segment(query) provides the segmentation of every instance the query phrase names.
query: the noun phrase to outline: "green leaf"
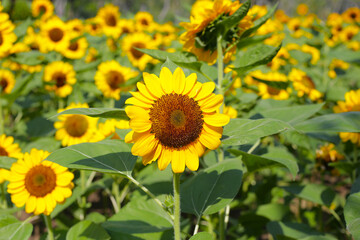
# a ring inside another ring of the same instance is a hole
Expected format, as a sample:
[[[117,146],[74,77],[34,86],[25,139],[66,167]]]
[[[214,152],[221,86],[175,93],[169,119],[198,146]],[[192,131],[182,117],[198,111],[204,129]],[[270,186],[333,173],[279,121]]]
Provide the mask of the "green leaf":
[[[256,213],[258,215],[263,216],[267,218],[272,221],[280,220],[286,215],[290,212],[289,206],[283,204],[275,203],[271,203],[267,204],[261,205],[257,208]]]
[[[31,224],[27,222],[22,222],[18,220],[18,219],[11,215],[0,215],[0,239],[3,240],[12,240],[25,239],[29,239],[31,235],[33,228],[32,224]]]
[[[266,168],[277,167],[283,167],[287,168],[294,177],[295,177],[299,169],[295,158],[291,154],[286,151],[282,149],[277,149],[272,152],[259,156],[247,153],[239,150],[234,149],[230,149],[227,151],[236,156],[242,156],[241,160],[245,165],[248,171],[249,172],[253,172],[261,170]]]
[[[27,52],[21,52],[16,54],[16,56],[12,57],[11,56],[11,60],[17,63],[22,64],[34,66],[35,65],[41,64],[45,59],[45,54],[38,51],[29,51]]]
[[[250,143],[260,138],[282,132],[286,130],[293,129],[291,125],[285,122],[275,119],[266,118],[257,120],[243,119],[231,119],[229,124],[224,127],[222,144],[227,145],[241,145],[245,144]]]
[[[323,107],[324,103],[319,104],[301,105],[296,106],[286,107],[277,108],[273,108],[261,111],[260,114],[266,118],[278,119],[291,124],[294,124],[307,119],[319,111]]]
[[[254,36],[250,38],[240,39],[236,44],[238,49],[240,49],[253,45],[261,43],[266,39],[272,36],[272,34],[268,34],[264,35]]]
[[[265,23],[268,19],[272,17],[278,5],[278,3],[277,3],[262,17],[258,19],[254,22],[254,26],[244,32],[241,36],[241,38],[245,38],[249,36],[253,33]]]
[[[66,239],[69,240],[89,240],[93,239],[94,240],[101,239],[106,240],[111,239],[110,235],[100,226],[99,225],[87,220],[83,220],[78,223],[69,229],[68,234],[67,232]]]
[[[214,239],[212,234],[207,232],[201,232],[197,233],[198,234],[192,236],[190,239],[191,240],[209,240]]]
[[[95,223],[98,224],[102,223],[106,221],[106,217],[103,215],[97,212],[93,212],[91,213],[85,216],[87,217],[84,219]]]
[[[43,137],[31,142],[30,143],[25,146],[27,147],[22,148],[23,152],[30,152],[32,148],[34,148],[44,150],[50,152],[52,152],[60,148],[61,146],[61,142],[57,140],[52,136],[53,137]]]
[[[9,170],[14,162],[18,161],[17,160],[16,158],[13,158],[5,156],[0,156],[0,168],[6,169]]]
[[[360,182],[360,178],[358,178],[355,182],[352,187],[352,192],[346,200],[346,202],[344,208],[344,213],[346,224],[348,230],[352,235],[354,239],[360,239],[360,194],[359,190]]]
[[[251,2],[251,0],[248,0],[242,4],[240,8],[239,8],[230,16],[229,16],[222,21],[219,22],[218,26],[215,26],[215,28],[219,28],[222,30],[221,34],[224,35],[232,28],[238,25],[241,20],[245,17],[248,12],[250,8]]]
[[[336,195],[334,191],[328,187],[323,185],[310,183],[305,184],[307,185],[294,185],[281,187],[286,191],[306,200],[329,207],[335,198],[335,194]]]
[[[360,132],[360,112],[343,112],[345,113],[330,114],[319,116],[294,125],[294,128],[300,131],[307,132],[305,133],[312,132]]]
[[[232,69],[236,71],[240,75],[249,70],[257,66],[266,64],[270,62],[277,54],[281,47],[281,44],[277,47],[261,44],[263,45],[257,45],[247,50],[244,54],[239,57],[238,61],[238,65],[237,65],[233,68]]]
[[[289,85],[289,82],[279,81],[271,81],[260,79],[255,77],[251,77],[254,79],[259,82],[263,83],[271,87],[278,89],[287,89]]]
[[[210,167],[200,172],[196,175],[183,183],[181,186],[181,203],[182,211],[188,213],[193,213],[199,217],[203,215],[213,214],[221,209],[231,202],[238,192],[241,184],[243,172],[241,162],[237,160],[226,160]],[[230,183],[232,187],[228,187]]]
[[[129,119],[124,109],[112,108],[71,108],[73,109],[68,109],[57,114],[50,118],[54,118],[65,114],[78,114],[85,115],[90,117],[94,117],[109,118],[118,119],[129,120]]]
[[[84,143],[60,149],[54,152],[48,156],[47,160],[57,163],[65,167],[72,169],[87,170],[91,170],[104,173],[116,174],[130,177],[136,161],[137,157],[132,155],[130,145],[118,140],[105,140],[97,143]]]

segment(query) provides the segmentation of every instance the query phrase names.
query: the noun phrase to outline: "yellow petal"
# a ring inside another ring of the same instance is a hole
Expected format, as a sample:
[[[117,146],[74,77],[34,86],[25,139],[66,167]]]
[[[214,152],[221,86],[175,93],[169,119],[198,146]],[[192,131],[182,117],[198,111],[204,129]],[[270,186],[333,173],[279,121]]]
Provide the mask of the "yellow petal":
[[[52,193],[52,195],[55,201],[59,202],[60,203],[64,201],[64,194],[63,196],[61,189],[63,188],[61,187],[56,187]]]
[[[185,75],[182,69],[178,67],[174,72],[173,77],[173,84],[174,92],[178,94],[180,94],[184,91],[186,79],[185,81]]]
[[[162,145],[160,144],[158,144],[155,151],[153,151],[150,153],[144,156],[143,155],[142,161],[144,165],[150,164],[152,162],[156,160],[160,156],[162,149]]]
[[[150,117],[147,111],[143,108],[136,106],[127,106],[125,109],[126,114],[132,119],[133,118],[149,119]]]
[[[134,130],[136,132],[144,132],[148,131],[151,127],[151,121],[146,119],[140,118],[142,119],[134,119],[130,120],[130,128]]]
[[[132,154],[138,156],[143,156],[150,153],[152,151],[153,151],[156,146],[158,142],[159,141],[155,139],[155,135],[153,134],[147,134],[143,136],[136,141],[131,150]]]
[[[165,170],[171,161],[171,158],[172,154],[171,150],[163,148],[162,152],[158,160],[158,167],[160,171]]]
[[[125,102],[125,104],[133,104],[133,105],[147,109],[149,109],[153,106],[149,103],[141,101],[138,99],[134,97],[130,97],[132,98],[128,98]]]
[[[36,197],[34,196],[30,196],[27,201],[26,203],[25,210],[27,213],[31,213],[34,212],[36,205]]]
[[[184,172],[185,168],[185,151],[182,150],[178,151],[177,152],[176,150],[172,152],[171,163],[173,172],[176,173],[180,173]]]
[[[36,215],[40,215],[38,214],[44,213],[45,209],[45,202],[44,198],[40,197],[38,199],[37,197],[36,203],[36,207],[34,213]]]
[[[205,98],[206,97],[207,97],[214,91],[215,87],[215,83],[213,82],[207,82],[203,84],[202,83],[202,87],[201,89],[195,98],[196,101],[198,101]]]
[[[22,207],[26,202],[30,195],[29,192],[25,191],[20,192],[15,194],[12,194],[11,197],[12,202],[17,206],[15,207]]]
[[[139,92],[130,92],[132,96],[143,102],[150,104],[152,104],[155,102],[152,100],[147,98]]]
[[[160,74],[160,78],[161,86],[163,90],[166,94],[168,94],[172,93],[173,89],[173,77],[171,72],[168,68],[164,67],[161,70]]]
[[[194,73],[193,73],[189,75],[186,79],[185,87],[183,93],[181,94],[185,95],[189,93],[195,85],[197,80],[197,75]]]
[[[208,115],[206,114],[204,115],[204,119],[205,123],[206,123],[213,126],[218,127],[224,126],[229,123],[230,119],[230,117],[224,114],[221,114],[217,113],[215,114]]]
[[[147,98],[153,101],[157,99],[157,97],[149,92],[148,88],[146,88],[145,84],[141,83],[143,82],[139,82],[137,83],[137,87],[139,91],[139,92]]]
[[[198,94],[202,87],[202,83],[198,82],[196,82],[194,86],[188,94],[189,97],[192,98],[193,98]]]
[[[205,148],[203,144],[202,145],[200,141],[198,141],[193,145],[199,157],[203,155],[205,151]]]
[[[203,145],[209,149],[213,150],[217,148],[221,143],[220,139],[210,134],[205,131],[203,131],[200,136],[199,140]]]
[[[151,74],[144,72],[143,75],[144,81],[146,86],[150,93],[154,95],[155,97],[160,98],[164,93],[161,87],[160,80],[156,75],[152,74]]]
[[[218,95],[212,94],[214,95],[208,98],[204,99],[204,101],[199,101],[199,105],[200,105],[202,111],[205,112],[209,113],[218,110],[223,102],[223,97],[222,95]]]
[[[187,167],[192,171],[197,171],[198,167],[199,167],[199,158],[197,153],[195,147],[191,146],[185,151],[185,162]]]
[[[222,135],[223,129],[222,127],[216,127],[209,125],[206,123],[203,124],[203,128],[204,130],[202,131],[205,131],[210,134],[220,139]]]
[[[56,185],[61,186],[66,186],[73,180],[74,176],[74,174],[68,171],[66,172],[65,172],[61,174],[57,175],[56,184]]]

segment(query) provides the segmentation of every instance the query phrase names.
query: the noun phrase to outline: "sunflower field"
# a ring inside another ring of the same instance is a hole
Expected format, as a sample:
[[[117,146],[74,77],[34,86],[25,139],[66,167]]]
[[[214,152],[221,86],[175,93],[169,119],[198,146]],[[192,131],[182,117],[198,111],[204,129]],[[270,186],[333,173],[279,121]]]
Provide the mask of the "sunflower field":
[[[161,240],[176,239],[207,240],[211,239],[228,240],[236,239],[315,240],[360,239],[360,10],[355,4],[320,18],[306,3],[295,5],[291,14],[274,1],[262,1],[268,5],[258,5],[256,0],[203,0],[189,1],[186,17],[175,17],[169,22],[157,20],[157,14],[150,11],[123,12],[114,1],[96,7],[92,16],[83,18],[65,17],[56,9],[62,1],[38,0],[7,1],[0,2],[0,239],[15,240],[32,239]]]

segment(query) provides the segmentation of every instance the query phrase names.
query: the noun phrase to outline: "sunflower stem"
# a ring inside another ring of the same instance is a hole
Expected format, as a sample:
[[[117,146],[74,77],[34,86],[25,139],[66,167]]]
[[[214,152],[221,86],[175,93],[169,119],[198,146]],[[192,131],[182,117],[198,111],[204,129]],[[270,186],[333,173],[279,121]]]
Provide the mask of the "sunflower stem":
[[[219,94],[224,96],[224,92],[222,84],[224,72],[223,56],[222,43],[222,35],[219,35],[217,38],[217,61],[218,79],[217,86]],[[222,113],[223,113],[224,104],[221,104],[219,112]]]
[[[3,205],[2,203],[1,206],[4,206],[4,208],[7,208],[7,203],[6,199],[5,190],[4,183],[2,183],[0,184],[1,186],[1,192]]]
[[[81,188],[83,193],[85,193],[86,185],[86,174],[84,170],[80,170],[80,174]],[[83,220],[85,219],[85,214],[86,202],[86,198],[85,196],[81,196],[81,200],[80,207],[82,210],[82,212],[80,216],[80,219]]]
[[[175,240],[179,240],[181,239],[180,228],[180,219],[181,215],[180,202],[180,173],[173,173],[173,179],[174,197],[174,238]]]
[[[44,215],[44,218],[45,222],[48,232],[48,240],[54,240],[54,235],[52,226],[51,222],[51,218],[50,215]]]

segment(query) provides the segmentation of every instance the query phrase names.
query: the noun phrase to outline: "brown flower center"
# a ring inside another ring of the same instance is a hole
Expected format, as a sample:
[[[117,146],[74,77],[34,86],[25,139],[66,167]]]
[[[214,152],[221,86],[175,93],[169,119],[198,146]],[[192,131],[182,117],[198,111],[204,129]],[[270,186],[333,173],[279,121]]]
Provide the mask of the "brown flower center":
[[[0,147],[0,156],[8,156],[8,152],[2,147]]]
[[[1,78],[0,81],[1,90],[3,91],[7,88],[8,84],[8,83],[7,79],[3,78]]]
[[[79,47],[79,45],[77,41],[73,42],[72,42],[69,47],[70,50],[73,51],[77,51]]]
[[[140,23],[141,21],[141,25],[148,26],[149,25],[149,21],[148,23],[147,19],[141,19]]]
[[[50,39],[54,42],[58,42],[61,41],[64,35],[63,31],[59,28],[54,28],[49,31],[49,35]]]
[[[133,44],[131,49],[130,51],[133,57],[137,59],[139,59],[145,54],[141,52],[134,48],[145,48],[145,44],[138,42]]]
[[[30,194],[30,195],[38,197],[44,197],[55,189],[56,185],[56,175],[55,173],[50,167],[41,165],[37,165],[30,169],[27,173],[25,177],[25,187]]]
[[[268,86],[267,85],[267,90],[270,95],[278,95],[280,93],[280,89],[274,87]]]
[[[315,89],[315,87],[316,89],[315,84],[311,78],[307,76],[306,76],[304,77],[303,78],[303,83],[306,87],[310,89]]]
[[[351,32],[349,32],[349,34],[348,32],[346,36],[348,40],[351,40],[354,36],[355,35]]]
[[[60,72],[56,72],[56,74],[55,72],[52,78],[56,83],[55,84],[57,88],[63,87],[66,83],[66,75],[64,73]]]
[[[185,95],[175,94],[166,94],[154,103],[149,113],[151,123],[152,121],[151,133],[155,133],[155,138],[159,139],[162,145],[167,147],[179,149],[192,143],[198,139],[203,128],[203,117],[201,109],[197,102],[193,99]]]
[[[0,34],[0,47],[3,43],[3,37],[1,31]]]
[[[113,27],[116,26],[117,22],[116,17],[113,15],[108,15],[108,17],[107,15],[105,19],[106,25]]]
[[[83,116],[79,115],[73,115],[69,117],[66,120],[64,125],[67,132],[70,136],[75,137],[80,137],[84,135],[88,129],[89,124],[87,119]]]
[[[351,13],[350,16],[350,18],[355,19],[357,16],[357,14],[355,13]]]
[[[115,90],[119,88],[119,84],[121,84],[125,82],[124,76],[119,72],[117,71],[110,71],[106,76],[106,80],[109,85],[111,89]]]
[[[44,14],[47,10],[46,6],[42,5],[39,6],[39,11],[40,15]]]

